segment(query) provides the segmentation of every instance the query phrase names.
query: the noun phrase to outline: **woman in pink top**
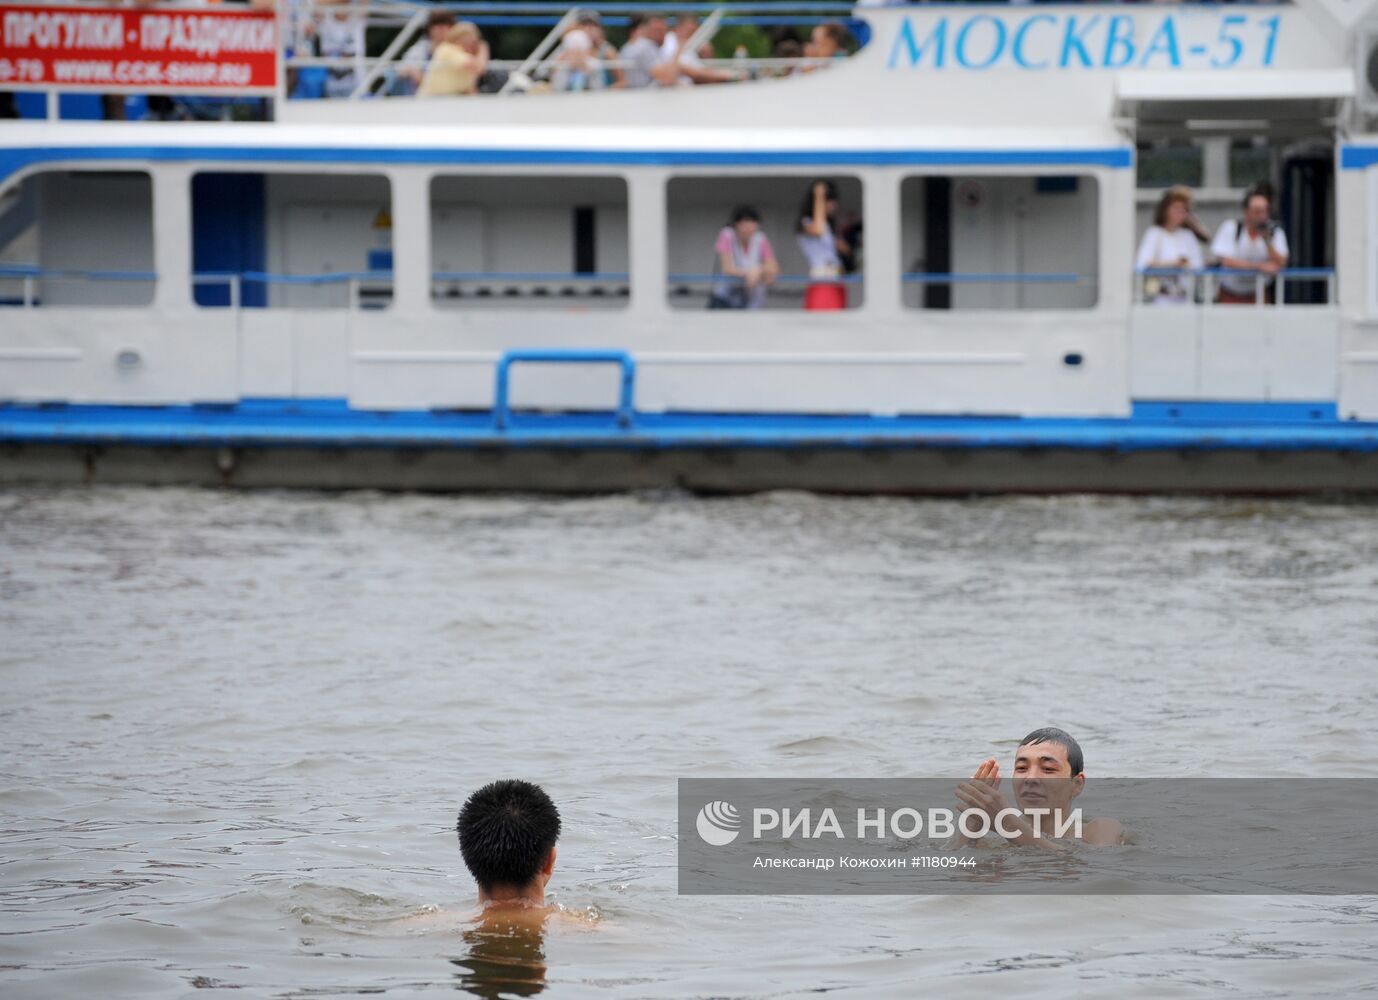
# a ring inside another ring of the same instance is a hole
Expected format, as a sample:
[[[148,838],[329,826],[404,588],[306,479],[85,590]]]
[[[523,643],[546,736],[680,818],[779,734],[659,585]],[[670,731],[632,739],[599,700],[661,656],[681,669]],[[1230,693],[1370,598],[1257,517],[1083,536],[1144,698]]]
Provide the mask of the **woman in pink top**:
[[[773,285],[779,273],[779,266],[769,240],[760,229],[760,216],[754,207],[743,205],[734,210],[731,223],[720,230],[715,243],[717,277],[710,295],[709,308],[759,309],[765,304],[767,287]]]

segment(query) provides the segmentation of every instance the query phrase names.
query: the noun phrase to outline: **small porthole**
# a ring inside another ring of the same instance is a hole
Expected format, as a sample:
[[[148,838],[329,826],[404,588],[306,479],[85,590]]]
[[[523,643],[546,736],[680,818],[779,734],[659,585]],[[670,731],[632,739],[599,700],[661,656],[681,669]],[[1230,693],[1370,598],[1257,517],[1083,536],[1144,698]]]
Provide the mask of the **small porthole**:
[[[1063,364],[1068,367],[1075,368],[1082,366],[1084,360],[1083,355],[1079,352],[1069,352],[1063,355]]]

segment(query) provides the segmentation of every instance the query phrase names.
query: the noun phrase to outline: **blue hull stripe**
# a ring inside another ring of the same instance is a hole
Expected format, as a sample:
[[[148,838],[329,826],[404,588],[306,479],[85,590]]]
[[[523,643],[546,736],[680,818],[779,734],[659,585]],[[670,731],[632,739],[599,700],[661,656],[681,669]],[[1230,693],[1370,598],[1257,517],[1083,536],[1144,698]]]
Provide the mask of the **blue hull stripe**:
[[[1024,418],[913,416],[894,417],[671,413],[636,413],[630,427],[620,427],[612,413],[539,414],[516,412],[505,429],[496,428],[492,411],[367,411],[351,409],[344,400],[262,400],[230,405],[170,406],[0,405],[0,443],[171,445],[259,447],[304,446],[393,448],[552,447],[655,449],[690,447],[759,448],[827,447],[832,448],[1058,449],[1116,451],[1180,449],[1199,450],[1332,451],[1378,453],[1378,422],[1336,421],[1332,404],[1249,404],[1141,403],[1131,418]]]
[[[660,166],[952,166],[997,165],[1048,167],[1106,167],[1125,170],[1133,165],[1132,151],[1126,147],[1081,149],[857,150],[712,151],[696,150],[650,150],[375,148],[110,145],[74,147],[31,147],[0,149],[0,179],[37,162],[93,160],[131,160],[394,164]]]

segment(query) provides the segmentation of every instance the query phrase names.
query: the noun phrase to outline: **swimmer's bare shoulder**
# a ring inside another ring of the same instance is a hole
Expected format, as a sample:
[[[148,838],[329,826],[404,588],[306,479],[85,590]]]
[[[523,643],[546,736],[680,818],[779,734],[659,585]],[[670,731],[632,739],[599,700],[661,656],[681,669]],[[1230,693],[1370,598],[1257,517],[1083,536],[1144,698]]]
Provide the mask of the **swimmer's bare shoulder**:
[[[1105,816],[1088,821],[1082,832],[1082,841],[1091,846],[1119,846],[1125,843],[1125,831],[1120,821]]]
[[[546,929],[555,926],[578,930],[592,930],[607,926],[609,921],[593,908],[574,910],[557,904],[521,908],[450,910],[429,908],[425,911],[396,919],[393,923],[398,926],[423,930],[481,930],[497,932]]]

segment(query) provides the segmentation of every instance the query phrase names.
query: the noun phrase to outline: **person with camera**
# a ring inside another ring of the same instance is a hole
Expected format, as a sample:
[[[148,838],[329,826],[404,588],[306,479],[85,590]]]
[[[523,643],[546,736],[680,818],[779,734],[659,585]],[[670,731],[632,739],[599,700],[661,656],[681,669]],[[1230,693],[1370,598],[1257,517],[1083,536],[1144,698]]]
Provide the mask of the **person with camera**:
[[[1271,187],[1264,182],[1250,187],[1243,200],[1244,214],[1243,219],[1227,220],[1220,225],[1211,246],[1211,255],[1219,259],[1219,266],[1232,271],[1251,272],[1222,275],[1217,301],[1222,304],[1255,304],[1258,300],[1258,282],[1265,282],[1265,302],[1274,302],[1274,276],[1287,266],[1289,249],[1285,233],[1272,218],[1273,196]]]

